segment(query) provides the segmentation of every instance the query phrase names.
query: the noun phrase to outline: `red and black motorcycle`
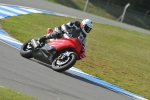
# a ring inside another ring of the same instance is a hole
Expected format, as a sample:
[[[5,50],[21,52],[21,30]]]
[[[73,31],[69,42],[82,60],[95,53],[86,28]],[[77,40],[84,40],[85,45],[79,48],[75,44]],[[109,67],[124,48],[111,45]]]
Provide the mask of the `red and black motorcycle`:
[[[86,57],[85,50],[84,46],[80,38],[81,37],[74,38],[70,37],[66,34],[64,34],[64,38],[50,40],[50,41],[43,44],[41,43],[39,43],[39,39],[33,39],[29,40],[23,44],[20,50],[20,52],[21,56],[30,59],[28,58],[33,58],[48,64],[51,65],[52,69],[59,72],[62,72],[69,69],[70,68],[75,64],[77,60],[81,60],[81,59]]]

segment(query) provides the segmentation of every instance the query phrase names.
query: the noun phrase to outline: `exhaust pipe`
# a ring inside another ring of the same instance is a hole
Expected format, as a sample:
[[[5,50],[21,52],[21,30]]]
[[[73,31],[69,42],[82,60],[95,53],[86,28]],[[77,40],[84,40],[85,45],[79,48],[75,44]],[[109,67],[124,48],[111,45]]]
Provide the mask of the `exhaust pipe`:
[[[35,39],[33,39],[32,38],[31,43],[34,49],[36,49],[39,45]]]

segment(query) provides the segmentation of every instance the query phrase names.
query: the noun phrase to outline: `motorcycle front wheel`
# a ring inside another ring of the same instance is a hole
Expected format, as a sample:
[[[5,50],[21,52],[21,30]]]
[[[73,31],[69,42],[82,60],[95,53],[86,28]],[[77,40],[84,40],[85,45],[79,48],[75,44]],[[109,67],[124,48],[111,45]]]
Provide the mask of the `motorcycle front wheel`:
[[[33,57],[32,54],[32,49],[30,45],[30,41],[32,40],[29,40],[23,44],[20,50],[20,53],[22,57],[27,58],[28,58],[28,59]]]
[[[68,70],[70,68],[76,63],[77,59],[77,55],[74,53],[72,53],[68,56],[64,56],[64,53],[60,54],[60,56],[54,59],[52,63],[52,69],[58,72],[62,72]]]

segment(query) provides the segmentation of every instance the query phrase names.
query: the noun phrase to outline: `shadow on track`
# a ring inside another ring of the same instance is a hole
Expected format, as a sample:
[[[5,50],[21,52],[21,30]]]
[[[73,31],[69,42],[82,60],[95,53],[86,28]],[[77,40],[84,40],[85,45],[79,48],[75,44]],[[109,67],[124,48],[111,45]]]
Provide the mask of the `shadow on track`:
[[[68,76],[76,79],[90,84],[95,85],[108,90],[112,91],[117,93],[126,95],[126,94],[116,91],[115,90],[108,87],[105,87],[105,86],[92,81],[78,75],[71,73],[67,71],[63,72],[57,72],[63,74],[64,74]],[[28,59],[30,60],[38,63],[53,70],[50,65],[47,64],[42,62],[35,59]],[[130,97],[131,96],[127,95],[128,96]],[[131,97],[131,98],[132,98],[133,97]]]

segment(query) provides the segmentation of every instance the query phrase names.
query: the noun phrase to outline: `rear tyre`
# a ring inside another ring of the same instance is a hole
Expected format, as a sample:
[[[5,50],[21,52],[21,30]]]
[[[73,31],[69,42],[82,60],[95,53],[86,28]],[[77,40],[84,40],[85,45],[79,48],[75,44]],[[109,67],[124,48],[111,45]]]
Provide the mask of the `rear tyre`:
[[[68,57],[67,55],[65,59],[61,59],[61,61],[59,57],[55,58],[52,63],[52,69],[58,72],[62,72],[68,70],[70,68],[76,63],[77,59],[77,55],[75,53],[71,53]],[[60,55],[61,55],[61,54],[60,53]]]
[[[30,45],[29,45],[31,40],[29,40],[23,44],[20,50],[20,53],[22,57],[27,58],[28,58],[28,59],[33,57],[32,53],[32,49]]]

